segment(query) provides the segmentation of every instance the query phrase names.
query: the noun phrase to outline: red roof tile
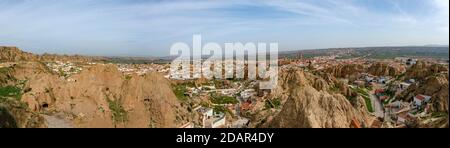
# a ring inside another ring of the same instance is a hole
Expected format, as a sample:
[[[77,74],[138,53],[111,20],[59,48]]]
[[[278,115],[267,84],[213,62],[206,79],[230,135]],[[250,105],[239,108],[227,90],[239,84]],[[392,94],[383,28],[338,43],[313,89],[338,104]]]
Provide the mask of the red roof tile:
[[[420,95],[417,95],[416,98],[422,101],[423,100],[425,99],[424,96]]]
[[[408,118],[408,114],[406,113],[401,113],[397,115],[399,116],[397,117],[400,117],[404,119],[407,119]]]
[[[384,93],[384,90],[382,89],[378,89],[374,92],[378,94],[380,93]]]

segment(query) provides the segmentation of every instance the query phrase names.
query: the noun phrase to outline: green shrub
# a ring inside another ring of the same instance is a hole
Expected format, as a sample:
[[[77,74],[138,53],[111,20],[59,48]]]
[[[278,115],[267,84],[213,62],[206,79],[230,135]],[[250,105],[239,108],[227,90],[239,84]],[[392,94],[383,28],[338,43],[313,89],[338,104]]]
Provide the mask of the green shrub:
[[[187,101],[187,97],[185,95],[187,91],[186,85],[182,84],[178,85],[176,85],[172,86],[172,89],[178,100],[183,102]]]
[[[372,113],[374,112],[374,110],[372,106],[372,103],[369,97],[365,96],[361,96],[364,98],[368,111]]]
[[[431,115],[431,117],[435,118],[442,117],[448,117],[448,113],[444,112],[433,112]]]
[[[267,109],[276,108],[276,109],[280,108],[281,104],[281,99],[277,98],[271,100],[270,99],[266,100],[265,103],[265,108]]]
[[[373,111],[374,113],[374,110],[372,106],[372,103],[369,97],[370,97],[370,96],[366,89],[365,88],[361,88],[357,87],[359,88],[353,88],[352,90],[356,92],[362,96],[364,98],[368,111],[372,113]]]
[[[356,103],[356,96],[345,96],[348,101],[353,105]]]
[[[4,68],[0,68],[0,74],[8,73],[10,69],[7,67],[2,67]]]
[[[126,79],[127,81],[132,79],[132,76],[128,75],[126,75],[125,77],[125,81]]]
[[[127,113],[123,107],[120,102],[120,99],[112,100],[111,101],[108,97],[107,99],[109,106],[109,108],[112,112],[112,119],[115,125],[116,124],[121,122],[123,123],[127,121]]]
[[[234,116],[232,112],[232,111],[225,107],[220,105],[217,105],[213,107],[214,112],[224,113],[225,114],[229,114],[230,116]]]
[[[236,104],[240,102],[236,99],[236,98],[228,96],[224,96],[218,95],[214,93],[211,94],[211,99],[212,103],[217,104]]]

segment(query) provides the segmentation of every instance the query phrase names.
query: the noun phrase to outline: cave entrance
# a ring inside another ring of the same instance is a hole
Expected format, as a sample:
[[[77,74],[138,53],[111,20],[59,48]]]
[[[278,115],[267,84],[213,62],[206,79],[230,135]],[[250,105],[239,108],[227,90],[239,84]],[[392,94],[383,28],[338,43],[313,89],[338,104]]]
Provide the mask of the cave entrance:
[[[151,105],[151,101],[150,97],[145,97],[143,100],[144,105],[148,106]]]
[[[49,106],[49,104],[45,102],[41,105],[41,106],[44,111],[48,110]]]

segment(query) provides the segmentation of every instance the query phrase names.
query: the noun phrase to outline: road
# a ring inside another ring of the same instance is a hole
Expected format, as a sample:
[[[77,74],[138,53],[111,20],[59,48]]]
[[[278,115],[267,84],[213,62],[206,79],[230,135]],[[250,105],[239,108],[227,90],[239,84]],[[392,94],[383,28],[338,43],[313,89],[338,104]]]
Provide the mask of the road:
[[[373,106],[375,116],[378,117],[384,118],[384,112],[382,102],[372,93],[370,93],[370,97],[372,104],[372,108]]]

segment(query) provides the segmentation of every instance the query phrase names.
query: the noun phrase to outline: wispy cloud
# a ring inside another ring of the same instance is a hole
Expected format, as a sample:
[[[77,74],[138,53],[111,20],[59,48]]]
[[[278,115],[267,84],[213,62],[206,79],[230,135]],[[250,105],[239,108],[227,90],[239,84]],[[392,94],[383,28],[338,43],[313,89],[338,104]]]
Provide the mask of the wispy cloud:
[[[432,30],[439,29],[448,33],[448,0],[427,0],[431,5],[418,5],[424,9],[433,9],[433,13],[416,14],[414,10],[401,1],[395,4],[390,3],[391,0],[364,1],[352,0],[229,0],[225,1],[211,0],[156,0],[152,1],[130,0],[124,1],[104,0],[2,0],[0,3],[0,45],[13,45],[40,52],[52,52],[98,54],[139,54],[166,55],[171,44],[175,42],[184,41],[189,42],[193,34],[204,34],[205,39],[219,42],[234,41],[280,41],[282,48],[290,49],[331,47],[335,45],[343,45],[353,46],[353,43],[364,45],[374,42],[380,44],[412,39],[404,34],[416,33],[413,36],[423,36],[421,42],[407,43],[411,44],[434,43],[431,39],[444,38],[435,42],[444,42],[445,36],[435,37]],[[407,0],[411,3],[423,2],[423,0]],[[393,7],[376,7],[374,3]]]

